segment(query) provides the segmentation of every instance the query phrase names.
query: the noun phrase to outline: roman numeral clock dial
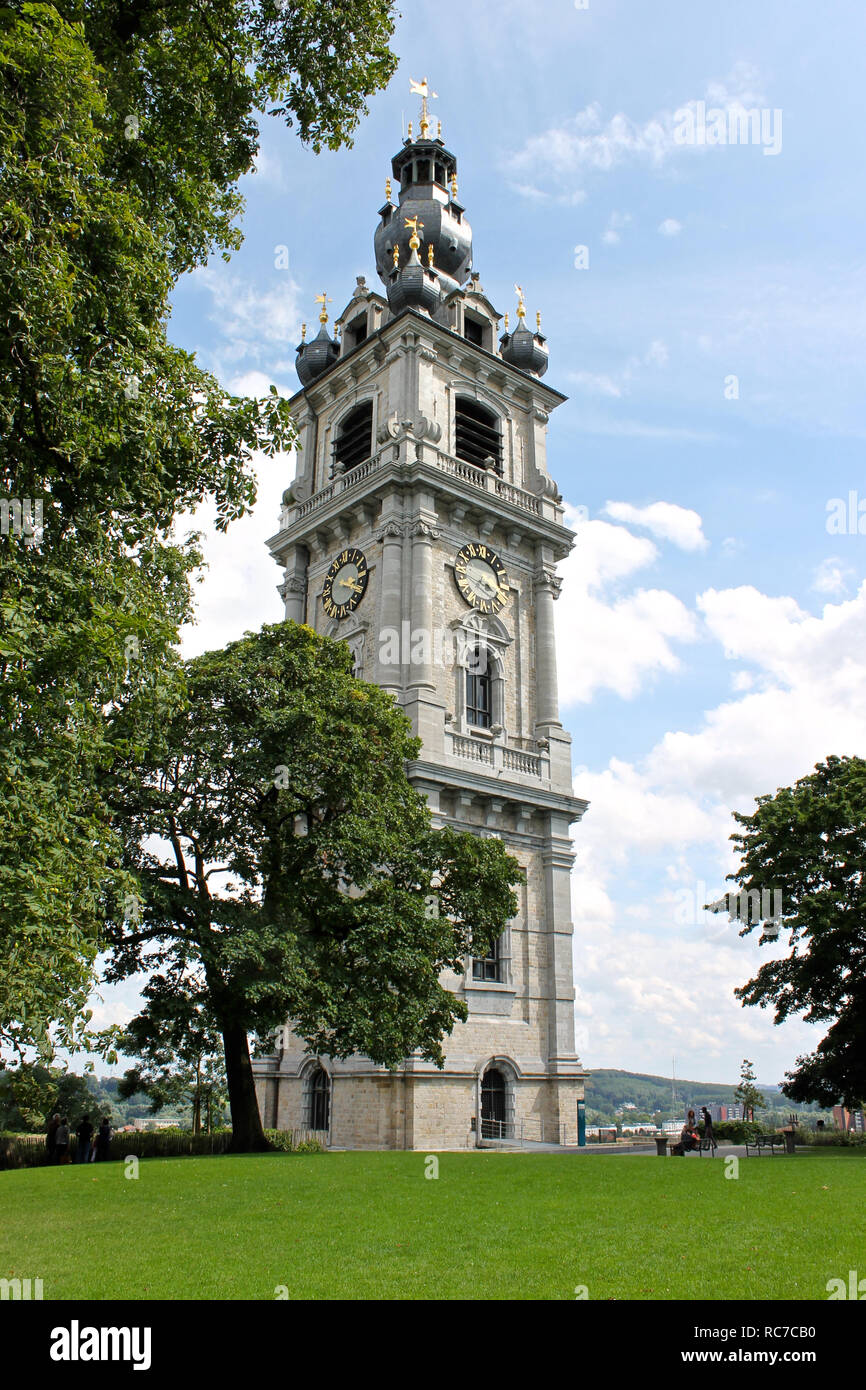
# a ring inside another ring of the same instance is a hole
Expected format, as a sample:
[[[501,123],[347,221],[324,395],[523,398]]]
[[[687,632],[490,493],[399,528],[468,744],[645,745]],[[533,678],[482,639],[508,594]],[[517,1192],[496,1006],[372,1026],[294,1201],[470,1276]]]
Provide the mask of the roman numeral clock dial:
[[[455,558],[455,577],[459,590],[467,602],[484,614],[496,614],[505,606],[509,596],[507,571],[499,556],[489,547],[482,543],[468,543],[459,550]]]
[[[366,591],[369,575],[366,557],[362,551],[354,548],[346,548],[334,559],[329,568],[324,583],[322,597],[324,611],[330,618],[340,620],[348,616],[357,609]]]

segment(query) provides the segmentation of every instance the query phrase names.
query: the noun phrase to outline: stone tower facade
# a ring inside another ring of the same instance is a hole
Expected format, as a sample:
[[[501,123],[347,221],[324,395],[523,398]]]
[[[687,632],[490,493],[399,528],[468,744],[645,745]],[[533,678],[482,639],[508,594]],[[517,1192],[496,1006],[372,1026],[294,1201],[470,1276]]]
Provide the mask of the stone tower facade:
[[[445,981],[467,1001],[468,1017],[446,1041],[445,1069],[411,1056],[394,1073],[360,1056],[343,1061],[311,1057],[287,1028],[280,1052],[254,1062],[262,1118],[269,1127],[325,1129],[339,1147],[440,1149],[522,1139],[575,1143],[585,1074],[574,1048],[570,825],[587,807],[571,790],[571,741],[558,715],[553,605],[560,590],[555,568],[574,543],[545,460],[548,416],[566,398],[541,380],[547,365],[547,341],[526,326],[522,291],[513,332],[488,299],[472,266],[472,233],[457,194],[457,160],[440,138],[431,138],[425,95],[419,139],[411,134],[395,157],[386,197],[375,235],[376,263],[386,294],[377,293],[361,277],[331,336],[323,295],[318,336],[298,346],[298,373],[304,387],[291,399],[301,443],[298,475],[284,496],[278,533],[267,544],[282,567],[285,615],[348,643],[358,675],[394,694],[424,746],[407,774],[426,795],[435,823],[499,838],[527,871],[518,913],[491,955]]]

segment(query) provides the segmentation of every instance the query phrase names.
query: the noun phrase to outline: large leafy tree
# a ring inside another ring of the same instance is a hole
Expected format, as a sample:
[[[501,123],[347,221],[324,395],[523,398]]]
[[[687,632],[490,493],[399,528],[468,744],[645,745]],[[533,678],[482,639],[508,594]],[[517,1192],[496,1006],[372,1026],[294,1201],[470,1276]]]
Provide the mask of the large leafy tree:
[[[111,980],[150,970],[151,1015],[181,994],[206,1009],[222,1035],[236,1149],[265,1146],[252,1079],[248,1035],[269,1033],[288,1018],[313,1053],[344,1057],[356,1051],[392,1067],[414,1051],[442,1065],[441,1039],[466,1012],[464,1002],[439,981],[443,970],[462,972],[466,955],[486,953],[517,908],[513,888],[523,873],[498,840],[432,829],[426,802],[407,780],[403,763],[418,753],[405,716],[382,690],[353,678],[349,649],[293,622],[277,625],[186,663],[189,704],[168,721],[159,753],[130,765],[109,795],[125,845],[124,867],[140,883],[141,907],[132,917],[117,909],[107,925]]]
[[[199,559],[194,546],[169,539],[175,516],[211,495],[223,528],[254,502],[254,459],[288,447],[295,439],[285,402],[272,393],[261,401],[233,397],[167,336],[170,291],[180,274],[240,244],[238,178],[254,165],[260,107],[275,111],[317,148],[348,142],[368,95],[386,82],[396,62],[387,47],[392,21],[389,0],[241,4],[239,0],[60,0],[56,4],[16,3],[0,8],[0,494],[5,509],[0,555],[0,1044],[49,1050],[48,1024],[58,1042],[74,1044],[92,977],[103,893],[125,887],[110,870],[116,848],[97,783],[121,753],[113,711],[124,710],[123,740],[142,748],[182,694],[182,675],[172,650],[179,626],[189,615],[189,573]]]
[[[783,1092],[793,1100],[831,1105],[841,1100],[850,1107],[866,1095],[866,763],[861,757],[830,757],[791,787],[757,798],[757,810],[751,815],[734,814],[741,830],[733,836],[742,860],[734,877],[742,890],[756,896],[771,889],[781,890],[781,925],[789,930],[790,955],[766,962],[736,994],[745,1004],[775,1007],[775,1023],[801,1012],[807,1021],[833,1024],[814,1052],[798,1058],[796,1068],[786,1076]],[[757,929],[757,921],[743,925],[740,936]]]

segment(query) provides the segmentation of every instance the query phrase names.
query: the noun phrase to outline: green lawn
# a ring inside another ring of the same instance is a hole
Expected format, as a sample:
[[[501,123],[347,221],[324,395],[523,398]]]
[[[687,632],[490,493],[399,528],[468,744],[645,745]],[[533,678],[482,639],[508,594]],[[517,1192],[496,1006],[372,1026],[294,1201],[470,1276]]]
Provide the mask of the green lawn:
[[[0,1172],[0,1277],[42,1277],[45,1299],[269,1299],[284,1284],[291,1298],[411,1299],[571,1299],[582,1284],[591,1300],[719,1298],[823,1300],[828,1280],[858,1269],[866,1276],[866,1155],[844,1151],[740,1160],[738,1180],[725,1179],[725,1160],[483,1153],[439,1155],[439,1179],[426,1179],[424,1154],[348,1153],[143,1160],[136,1180],[125,1179],[123,1164]]]

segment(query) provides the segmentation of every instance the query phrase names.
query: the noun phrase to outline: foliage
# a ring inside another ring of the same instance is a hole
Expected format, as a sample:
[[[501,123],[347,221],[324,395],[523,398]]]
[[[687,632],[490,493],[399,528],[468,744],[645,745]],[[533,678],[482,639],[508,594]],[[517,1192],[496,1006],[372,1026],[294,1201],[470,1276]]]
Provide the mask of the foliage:
[[[313,1053],[344,1057],[358,1051],[391,1068],[415,1051],[442,1066],[441,1037],[466,1015],[466,1004],[439,980],[444,970],[462,973],[466,956],[485,954],[517,909],[513,888],[524,876],[498,840],[431,828],[426,802],[405,777],[405,762],[419,750],[406,718],[387,694],[354,678],[348,648],[295,623],[282,623],[186,663],[189,703],[164,724],[161,745],[142,759],[131,759],[107,794],[125,845],[124,869],[136,877],[141,898],[140,920],[132,926],[115,906],[106,924],[112,981],[143,971],[151,973],[149,1010],[172,996],[200,1004],[222,1034],[236,1148],[264,1145],[252,1081],[247,1034],[268,1034],[289,1019]]]
[[[755,1085],[755,1074],[752,1062],[748,1059],[744,1059],[741,1068],[740,1081],[735,1089],[734,1096],[735,1102],[743,1107],[744,1118],[754,1121],[754,1111],[764,1107],[764,1099],[762,1094]]]
[[[774,1006],[776,1024],[799,1012],[810,1022],[831,1022],[832,1026],[813,1054],[798,1058],[782,1089],[791,1100],[831,1105],[840,1100],[851,1108],[866,1094],[866,761],[856,757],[830,757],[792,787],[757,798],[757,810],[751,815],[734,814],[742,830],[732,836],[742,859],[735,878],[742,890],[781,889],[782,921],[789,934],[789,955],[763,963],[755,977],[735,992],[746,1005]],[[747,923],[739,934],[747,935],[757,924]]]
[[[117,1089],[122,1100],[141,1093],[149,1098],[151,1113],[158,1113],[166,1107],[190,1107],[192,1132],[199,1134],[204,1116],[207,1133],[220,1125],[227,1095],[224,1067],[222,1063],[219,1033],[205,1007],[181,990],[167,987],[164,977],[156,976],[142,990],[147,1008],[121,1029],[115,1029],[112,1041],[119,1053],[140,1059],[140,1064],[127,1069]]]
[[[3,780],[0,798],[0,1043],[19,1052],[81,1042],[99,937],[102,895],[128,892],[97,783],[130,747],[144,747],[183,693],[173,645],[190,608],[189,573],[199,559],[193,543],[168,539],[174,518],[210,495],[223,528],[255,501],[254,461],[289,447],[295,439],[285,400],[236,398],[166,338],[170,290],[180,274],[240,245],[238,178],[252,168],[259,139],[255,111],[267,104],[315,148],[346,144],[369,95],[387,82],[396,62],[387,47],[393,20],[388,0],[259,0],[172,0],[60,0],[54,5],[17,3],[0,9],[0,317],[0,497],[6,507],[42,508],[43,525],[27,538],[11,529],[0,540],[0,719]],[[122,711],[125,749],[114,716]]]
[[[73,1130],[87,1112],[92,1118],[97,1114],[112,1113],[101,1107],[86,1078],[56,1067],[49,1068],[41,1065],[26,1065],[0,1071],[0,1129],[18,1132],[25,1131],[43,1133],[48,1120],[55,1113],[66,1114]]]
[[[830,1130],[820,1131],[809,1129],[797,1129],[795,1141],[797,1145],[806,1145],[819,1148],[826,1147],[856,1148],[866,1146],[866,1133],[840,1130]]]
[[[716,1142],[741,1145],[752,1142],[761,1133],[772,1132],[773,1126],[749,1121],[732,1120],[713,1124],[713,1131]],[[702,1135],[705,1127],[699,1124],[699,1131]]]

